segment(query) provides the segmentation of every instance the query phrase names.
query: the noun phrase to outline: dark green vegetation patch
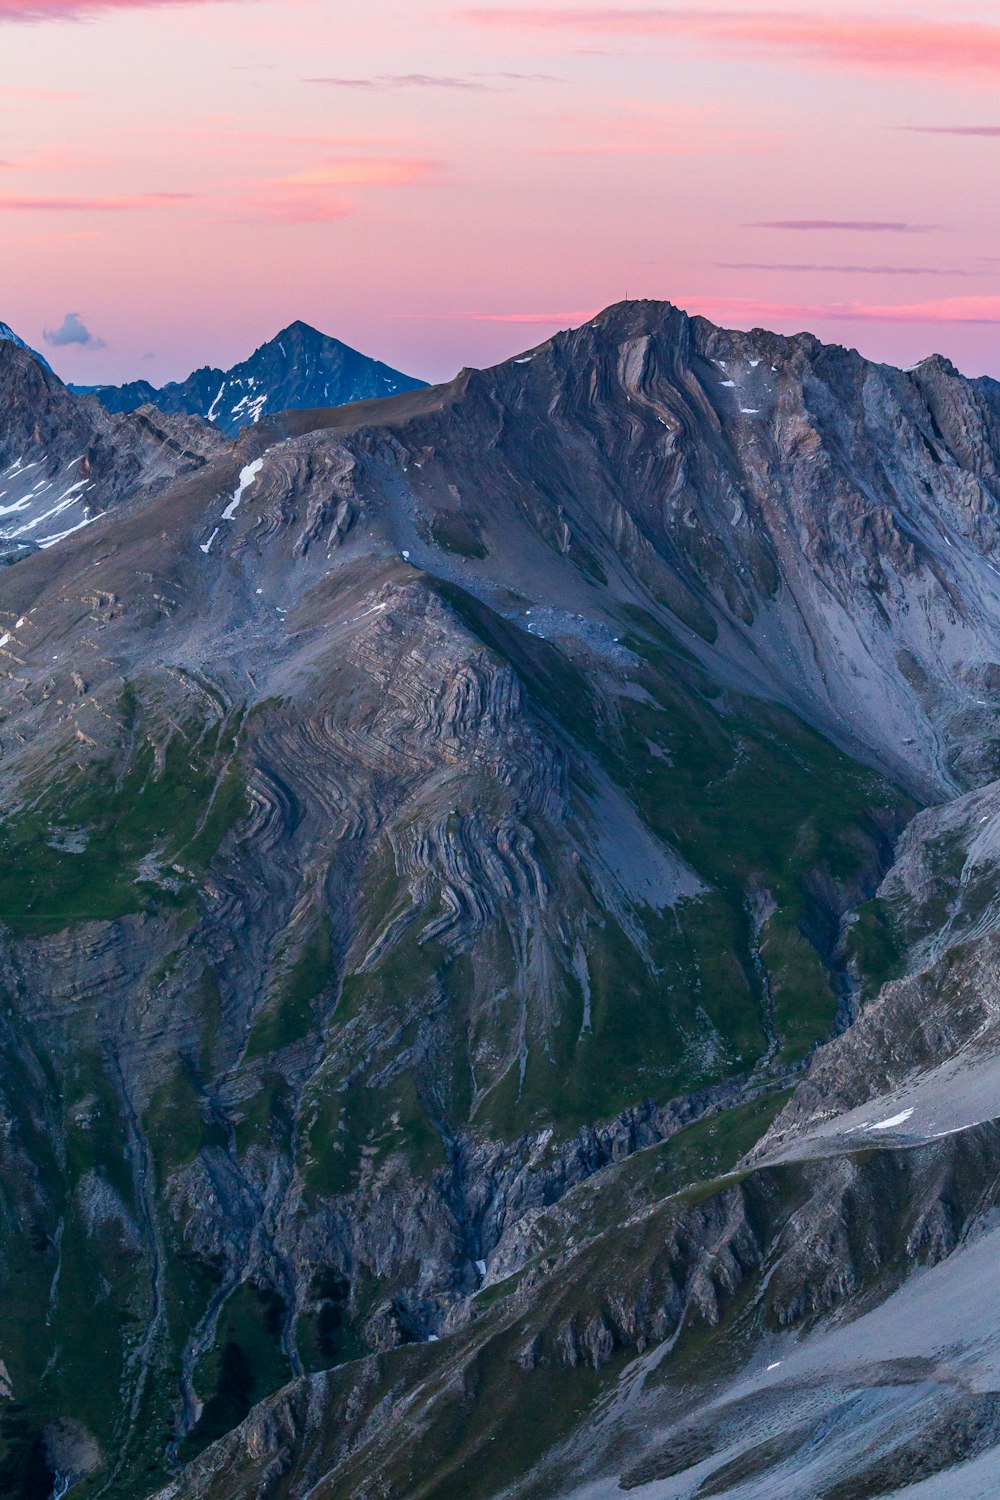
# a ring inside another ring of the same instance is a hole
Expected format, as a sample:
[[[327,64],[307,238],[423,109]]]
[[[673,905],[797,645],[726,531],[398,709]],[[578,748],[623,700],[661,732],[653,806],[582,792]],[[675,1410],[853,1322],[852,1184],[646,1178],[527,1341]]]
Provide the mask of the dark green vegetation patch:
[[[165,731],[159,750],[143,723],[135,696],[127,692],[121,703],[123,757],[55,778],[35,802],[0,825],[0,921],[19,934],[41,934],[84,920],[110,920],[158,905],[183,905],[223,837],[245,811],[246,796],[237,756],[240,715],[233,714],[219,725],[191,724]]]

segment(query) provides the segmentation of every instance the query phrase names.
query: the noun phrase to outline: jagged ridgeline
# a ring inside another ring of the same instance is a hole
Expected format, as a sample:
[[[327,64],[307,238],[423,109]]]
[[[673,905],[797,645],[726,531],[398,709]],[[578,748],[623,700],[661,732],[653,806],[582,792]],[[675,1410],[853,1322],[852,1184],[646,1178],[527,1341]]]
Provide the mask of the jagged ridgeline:
[[[228,371],[203,366],[184,380],[156,388],[143,379],[119,386],[72,387],[81,394],[94,394],[110,412],[129,413],[149,403],[168,414],[200,416],[233,436],[246,426],[287,409],[314,409],[421,389],[425,383],[376,361],[298,320]]]
[[[14,1497],[442,1497],[601,1495],[657,1483],[651,1494],[877,1495],[901,1472],[933,1474],[989,1449],[1000,1415],[954,1376],[930,1375],[929,1352],[750,1400],[746,1373],[822,1345],[830,1315],[889,1307],[918,1262],[964,1267],[958,1244],[990,1221],[998,1150],[988,1108],[899,1134],[909,1103],[879,1136],[873,1102],[974,1057],[989,1097],[1000,648],[997,506],[1000,390],[933,359],[904,374],[809,338],[725,332],[662,303],[625,304],[505,365],[377,402],[263,418],[232,443],[190,416],[117,414],[69,393],[25,350],[0,343],[0,527],[16,550],[0,577],[0,1111],[0,1493]],[[16,532],[41,513],[33,485],[62,477],[80,507],[54,538]],[[805,1490],[788,1465],[813,1436],[817,1404],[844,1424]],[[855,1440],[848,1388],[876,1391],[867,1449]],[[901,1414],[926,1397],[924,1448],[900,1448]]]

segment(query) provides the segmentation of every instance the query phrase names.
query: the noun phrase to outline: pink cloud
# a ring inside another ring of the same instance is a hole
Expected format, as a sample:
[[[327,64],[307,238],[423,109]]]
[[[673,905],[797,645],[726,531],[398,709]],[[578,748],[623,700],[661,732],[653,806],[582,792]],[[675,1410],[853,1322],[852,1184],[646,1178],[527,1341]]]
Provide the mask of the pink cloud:
[[[972,20],[934,20],[912,16],[832,16],[807,12],[753,11],[654,8],[648,10],[612,7],[558,9],[532,8],[463,9],[460,17],[477,25],[517,28],[524,31],[568,30],[586,34],[678,38],[752,52],[763,58],[779,50],[822,65],[856,70],[964,77],[1000,76],[1000,25]]]
[[[677,142],[664,143],[636,141],[622,141],[540,148],[538,154],[544,156],[574,157],[611,156],[678,156],[716,154],[758,154],[774,150],[774,146],[759,142],[734,140],[727,142],[713,143]]]
[[[332,190],[342,195],[345,190],[411,186],[433,175],[442,164],[426,158],[409,156],[377,156],[352,154],[338,157],[264,184],[256,197],[237,200],[238,217],[254,221],[278,224],[320,224],[347,217],[356,211],[356,204],[342,196],[330,197]]]
[[[493,86],[476,77],[469,78],[451,75],[436,75],[421,73],[405,73],[355,77],[347,76],[320,76],[303,78],[304,83],[351,90],[372,91],[424,88],[481,92],[489,92]]]
[[[855,264],[783,262],[715,262],[722,269],[800,273],[908,276],[920,276],[950,278],[955,277],[967,278],[991,274],[983,270],[950,267],[906,266],[890,264]]]
[[[989,138],[1000,137],[1000,125],[983,125],[975,126],[971,125],[957,126],[918,126],[910,125],[896,128],[908,133],[931,134],[962,137],[984,137]]]
[[[903,234],[926,233],[941,228],[941,225],[928,225],[912,224],[898,221],[809,219],[754,221],[746,227],[796,231],[832,230],[837,231],[894,233]]]
[[[623,101],[611,110],[564,111],[553,118],[553,126],[565,129],[568,139],[534,147],[535,155],[564,157],[725,155],[734,154],[757,154],[776,150],[784,138],[772,127],[751,131],[731,125],[719,105],[702,103],[697,105],[655,104]]]
[[[140,209],[150,209],[168,206],[174,203],[190,200],[192,194],[180,193],[154,193],[148,194],[85,198],[75,197],[48,197],[6,196],[0,197],[0,211],[31,212],[119,212]]]
[[[323,201],[308,197],[292,198],[277,201],[265,199],[245,201],[234,216],[239,221],[291,225],[321,224],[329,223],[349,216],[356,211],[354,205],[343,201]],[[232,222],[232,220],[217,220],[208,222]]]
[[[178,5],[206,3],[206,0],[0,0],[0,21],[35,22],[58,20],[77,20],[105,12],[129,9],[146,9],[162,5]]]
[[[406,186],[426,178],[438,169],[439,163],[428,159],[413,157],[382,157],[347,156],[298,172],[282,180],[283,186],[311,188],[344,188]]]
[[[888,305],[864,303],[821,303],[799,304],[744,298],[707,295],[684,298],[689,308],[716,321],[734,320],[742,324],[792,321],[805,325],[817,320],[852,321],[891,323],[965,324],[1000,324],[1000,296],[961,296],[901,305]]]
[[[819,320],[901,323],[970,324],[1000,324],[1000,296],[961,296],[908,304],[888,305],[865,303],[790,303],[751,298],[709,295],[676,299],[693,315],[697,313],[724,324],[728,319],[744,325],[796,322],[804,326]],[[548,312],[523,312],[499,313],[476,311],[429,314],[405,314],[401,317],[483,323],[537,325],[558,328],[574,327],[596,316],[598,308]]]
[[[296,148],[312,146],[329,153],[340,153],[360,159],[364,154],[382,150],[400,152],[409,144],[400,134],[376,133],[333,134],[252,127],[225,117],[204,116],[191,122],[143,127],[142,134],[149,139],[169,145],[182,141],[197,142],[199,154],[203,159],[208,152],[234,159],[239,151],[253,149],[252,159],[259,167],[263,160],[269,167],[273,158],[299,160],[303,154]]]
[[[599,309],[591,308],[557,312],[531,312],[497,313],[474,311],[446,313],[413,313],[396,315],[404,319],[418,319],[430,321],[453,321],[498,324],[540,325],[561,328],[571,327],[591,319]]]

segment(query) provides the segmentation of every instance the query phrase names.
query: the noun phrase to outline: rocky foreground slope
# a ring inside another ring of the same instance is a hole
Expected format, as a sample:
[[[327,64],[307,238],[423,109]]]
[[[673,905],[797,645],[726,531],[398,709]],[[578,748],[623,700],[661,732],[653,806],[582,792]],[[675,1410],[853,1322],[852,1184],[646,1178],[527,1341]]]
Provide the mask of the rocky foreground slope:
[[[1000,706],[1000,388],[933,359],[905,374],[802,336],[727,333],[664,304],[625,304],[507,364],[390,400],[265,420],[168,484],[124,494],[106,516],[0,574],[1,921],[0,1205],[0,1490],[13,1496],[316,1497],[707,1495],[878,1496],[982,1471],[1000,1439],[988,1319],[975,1306],[995,1223],[997,716]]]

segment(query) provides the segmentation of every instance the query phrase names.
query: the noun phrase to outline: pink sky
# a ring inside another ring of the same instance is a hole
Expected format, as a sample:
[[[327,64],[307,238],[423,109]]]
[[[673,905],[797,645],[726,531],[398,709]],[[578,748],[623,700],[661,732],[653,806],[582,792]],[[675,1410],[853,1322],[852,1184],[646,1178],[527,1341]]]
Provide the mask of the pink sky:
[[[938,349],[970,373],[1000,373],[1000,11],[994,2],[907,6],[883,3],[543,5],[450,4],[445,0],[0,0],[0,318],[43,349],[68,380],[175,379],[200,363],[230,364],[298,316],[407,371],[433,380],[505,357],[627,295],[665,298],[728,325],[803,329],[904,365]],[[44,343],[71,312],[93,333],[93,345]]]

